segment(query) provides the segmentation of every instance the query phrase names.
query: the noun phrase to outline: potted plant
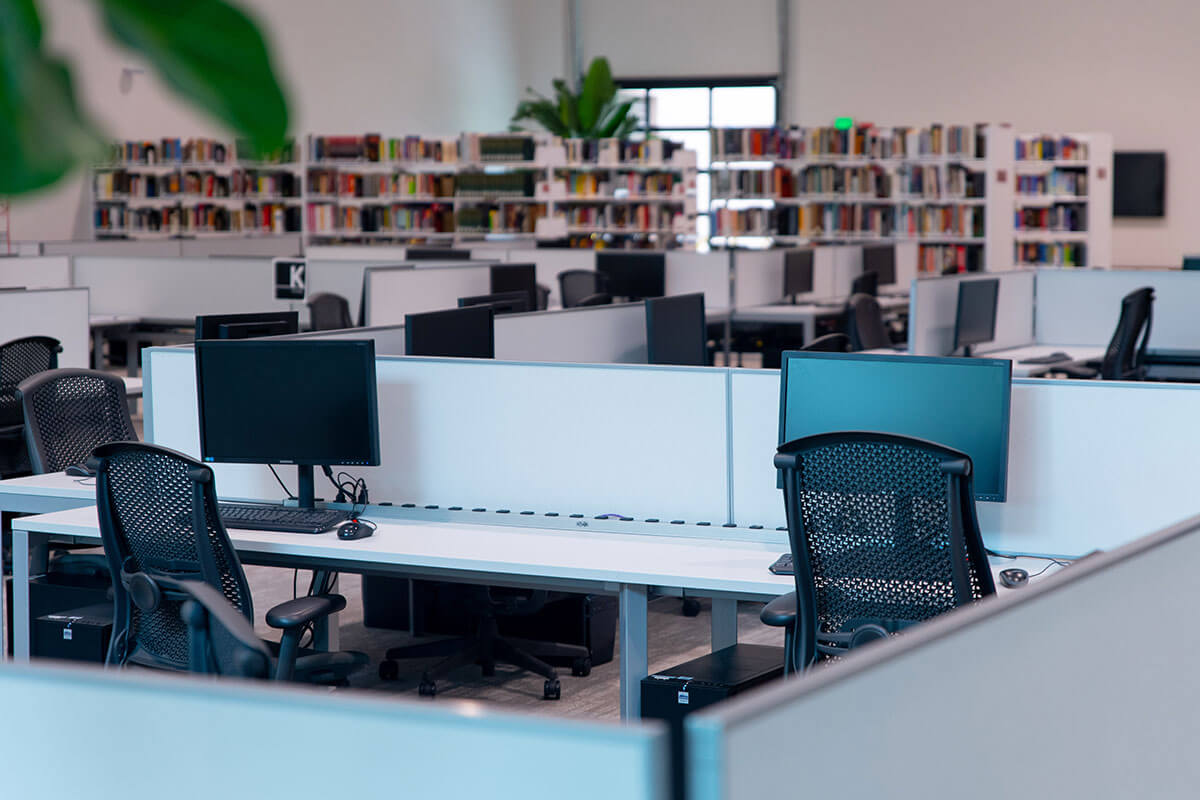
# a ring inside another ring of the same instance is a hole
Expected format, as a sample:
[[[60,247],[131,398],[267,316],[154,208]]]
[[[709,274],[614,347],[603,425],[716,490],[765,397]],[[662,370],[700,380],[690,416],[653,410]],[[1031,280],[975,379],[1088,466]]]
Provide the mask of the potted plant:
[[[550,99],[528,88],[527,93],[531,96],[519,102],[511,120],[510,129],[516,131],[525,129],[519,124],[529,121],[535,122],[548,132],[558,137],[586,139],[626,138],[637,125],[637,119],[629,114],[634,101],[619,101],[618,88],[612,77],[610,66],[606,58],[598,57],[591,61],[578,93],[573,92],[565,80],[557,79],[552,82],[556,98]]]

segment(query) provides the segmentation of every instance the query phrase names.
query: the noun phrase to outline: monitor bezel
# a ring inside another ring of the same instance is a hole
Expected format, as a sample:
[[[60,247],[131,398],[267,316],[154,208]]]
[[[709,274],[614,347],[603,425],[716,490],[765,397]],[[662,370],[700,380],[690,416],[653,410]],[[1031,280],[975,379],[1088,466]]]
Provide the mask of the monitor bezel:
[[[959,280],[957,289],[955,323],[953,345],[955,350],[965,346],[967,347],[994,342],[996,329],[998,322],[998,313],[1000,286],[1000,278],[977,278],[979,279]],[[963,291],[968,284],[989,284],[994,286],[994,297],[990,336],[988,339],[966,342],[960,341],[960,334],[962,329]]]

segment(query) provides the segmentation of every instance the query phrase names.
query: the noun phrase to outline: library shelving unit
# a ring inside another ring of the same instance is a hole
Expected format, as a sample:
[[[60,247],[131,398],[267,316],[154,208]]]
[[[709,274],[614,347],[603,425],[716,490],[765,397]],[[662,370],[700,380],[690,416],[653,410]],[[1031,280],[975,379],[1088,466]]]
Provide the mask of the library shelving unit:
[[[565,240],[573,246],[663,246],[695,233],[695,154],[658,139],[642,143],[610,141],[585,142],[528,134],[465,134],[451,139],[431,139],[415,136],[385,139],[380,133],[361,136],[309,136],[307,145],[304,228],[308,243],[402,243],[449,240],[459,243],[493,239],[522,240]]]
[[[1011,170],[1014,135],[1007,126],[969,125],[888,128],[869,124],[847,126],[716,129],[712,135],[713,221],[711,247],[757,247],[891,241],[918,242],[918,271],[925,273],[1007,268],[1013,259]]]
[[[147,239],[181,237],[267,236],[301,232],[301,180],[293,142],[267,160],[249,158],[242,143],[231,145],[214,139],[167,139],[155,141],[129,141],[114,145],[110,162],[93,168],[93,231],[96,238]]]
[[[1098,133],[1023,135],[1016,136],[1014,151],[1015,193],[1013,264],[1017,266],[1044,267],[1111,267],[1112,140],[1110,134]]]

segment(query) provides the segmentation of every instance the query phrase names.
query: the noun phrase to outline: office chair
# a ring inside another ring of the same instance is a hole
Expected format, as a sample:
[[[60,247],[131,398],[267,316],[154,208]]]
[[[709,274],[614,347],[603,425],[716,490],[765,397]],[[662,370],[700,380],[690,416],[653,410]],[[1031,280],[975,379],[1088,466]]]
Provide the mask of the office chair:
[[[119,378],[103,372],[80,369],[57,369],[40,373],[21,382],[15,391],[24,413],[26,442],[33,472],[39,474],[62,471],[69,466],[82,464],[97,446],[118,441],[136,441],[138,437],[131,420],[124,382]]]
[[[865,294],[854,294],[848,300],[845,312],[846,328],[851,345],[851,350],[855,352],[865,350],[890,347],[892,343],[883,319],[883,314],[876,298]]]
[[[851,342],[849,337],[843,333],[831,333],[817,338],[800,348],[802,351],[844,353],[851,352]]]
[[[1121,310],[1117,325],[1098,370],[1082,364],[1067,364],[1053,367],[1052,372],[1065,374],[1069,377],[1087,379],[1099,377],[1106,380],[1144,380],[1146,373],[1145,356],[1151,331],[1154,291],[1152,287],[1142,287],[1131,292],[1122,299]]]
[[[821,659],[837,657],[849,650],[995,592],[976,517],[972,485],[972,463],[968,455],[931,442],[903,436],[870,432],[836,432],[805,437],[780,445],[773,462],[781,472],[796,590],[769,602],[760,613],[763,623],[786,628],[786,672],[802,671]]]
[[[539,658],[561,657],[573,659],[572,674],[585,677],[591,670],[590,652],[585,646],[551,642],[541,642],[505,637],[498,632],[498,616],[525,616],[536,613],[560,595],[543,590],[522,590],[482,586],[456,586],[455,591],[466,611],[476,619],[476,633],[465,637],[403,646],[389,649],[379,669],[380,679],[393,681],[398,675],[398,659],[443,657],[443,661],[423,673],[419,687],[419,695],[435,697],[437,690],[436,681],[460,666],[479,663],[485,676],[493,675],[497,661],[511,664],[544,677],[544,699],[560,700],[561,688],[556,671]]]
[[[551,288],[539,283],[536,286],[536,310],[540,311],[548,308],[549,297],[551,292]]]
[[[218,514],[215,479],[211,468],[181,453],[151,444],[120,442],[99,446],[88,461],[96,471],[97,510],[102,541],[114,585],[114,624],[106,664],[118,666],[131,665],[185,671],[192,666],[188,625],[179,596],[161,588],[173,589],[169,581],[202,581],[220,594],[251,625],[253,620],[252,600],[242,567]],[[346,607],[343,596],[317,590],[312,594],[279,604],[266,613],[267,624],[284,632],[271,660],[275,679],[345,685],[347,675],[366,663],[366,655],[350,652],[317,653],[301,647],[301,638],[316,622]],[[218,661],[235,658],[222,647],[229,639],[221,634],[209,637]],[[314,576],[314,587],[326,585],[328,575]]]
[[[574,307],[588,307],[593,306],[608,305],[612,304],[613,300],[611,296],[605,293],[596,293],[585,297],[576,302]]]
[[[874,297],[878,295],[878,273],[873,271],[868,271],[860,274],[853,279],[851,285],[850,294],[866,294]]]
[[[17,339],[0,345],[0,477],[5,478],[28,473],[30,468],[24,433],[24,422],[21,404],[16,392],[18,384],[27,378],[40,372],[57,368],[58,354],[63,351],[60,341],[51,337],[36,336]]]
[[[604,293],[605,285],[605,276],[601,273],[593,270],[573,269],[560,272],[557,276],[559,282],[562,307],[567,308],[577,307],[586,298],[593,298]],[[604,303],[592,302],[591,305]]]
[[[310,312],[310,324],[313,331],[338,330],[354,327],[348,301],[342,296],[332,293],[318,293],[306,302]]]

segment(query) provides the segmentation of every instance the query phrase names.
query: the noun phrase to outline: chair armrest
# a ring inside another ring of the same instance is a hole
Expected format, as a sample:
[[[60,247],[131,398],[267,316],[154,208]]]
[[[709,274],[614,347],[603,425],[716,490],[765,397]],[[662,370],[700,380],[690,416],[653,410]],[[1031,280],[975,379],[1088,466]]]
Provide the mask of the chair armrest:
[[[791,627],[795,624],[797,613],[796,603],[797,601],[796,592],[793,591],[778,597],[766,604],[760,613],[760,619],[764,624],[774,627]]]
[[[276,629],[292,629],[337,612],[345,608],[347,602],[343,596],[334,594],[301,597],[281,603],[268,611],[266,617],[267,624]]]

